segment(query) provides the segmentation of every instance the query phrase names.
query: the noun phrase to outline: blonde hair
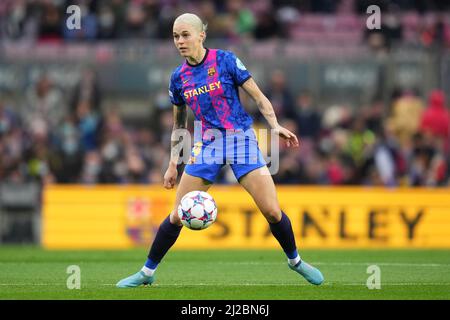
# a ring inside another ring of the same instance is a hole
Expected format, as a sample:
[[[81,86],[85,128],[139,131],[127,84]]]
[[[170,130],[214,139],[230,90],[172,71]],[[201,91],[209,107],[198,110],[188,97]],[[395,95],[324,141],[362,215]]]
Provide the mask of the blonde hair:
[[[184,13],[176,18],[174,22],[174,24],[178,22],[181,22],[186,23],[191,25],[199,32],[206,32],[207,28],[207,24],[204,24],[200,18],[196,15],[191,13]]]

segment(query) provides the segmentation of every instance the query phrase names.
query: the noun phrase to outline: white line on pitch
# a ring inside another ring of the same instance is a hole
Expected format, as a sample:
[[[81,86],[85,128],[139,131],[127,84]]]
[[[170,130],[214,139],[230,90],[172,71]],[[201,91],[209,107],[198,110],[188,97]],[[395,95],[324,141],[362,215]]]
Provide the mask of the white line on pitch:
[[[450,264],[430,263],[400,263],[378,262],[310,262],[311,264],[316,265],[322,265],[327,266],[325,265],[336,266],[366,266],[370,265],[387,266],[397,266],[401,267],[405,266],[416,267],[450,267]],[[216,261],[214,262],[202,262],[202,264],[237,265],[283,265],[287,262],[255,262],[257,261],[237,262]],[[199,262],[184,262],[184,264],[194,263],[196,264]]]
[[[307,286],[311,286],[311,284],[303,283],[231,283],[227,284],[215,283],[192,283],[188,284],[155,284],[151,287],[181,287],[204,286],[219,286],[223,287],[246,286]],[[399,282],[400,283],[382,283],[382,286],[413,286],[417,285],[434,286],[450,286],[450,283],[437,283],[407,282],[403,283]],[[0,286],[28,286],[26,287],[35,286],[62,286],[61,284],[49,283],[35,283],[17,284],[0,283]],[[362,286],[366,287],[366,283],[361,282],[349,283],[329,282],[324,283],[320,286]],[[101,286],[114,286],[117,284],[98,284]]]
[[[151,287],[179,287],[202,286],[219,286],[223,287],[232,286],[294,286],[311,286],[311,284],[305,283],[236,283],[226,284],[204,283],[199,283],[195,284],[155,284]],[[382,283],[382,286],[411,286],[418,285],[441,286],[445,286],[450,285],[450,283],[433,283],[410,282],[406,283]],[[340,282],[332,283],[334,282],[329,283],[325,283],[320,286],[337,286],[341,285],[346,286],[362,286],[366,287],[366,283],[338,283]],[[102,284],[102,286],[115,286],[115,284]]]
[[[382,266],[415,267],[450,267],[450,264],[434,263],[401,263],[379,262],[310,262],[311,264],[319,266],[319,265],[328,266],[364,266],[375,265]],[[216,261],[203,261],[202,264],[206,265],[210,264],[217,265],[262,265],[260,266],[266,265],[270,266],[279,265],[285,265],[287,262],[264,262],[250,261],[238,262]],[[183,262],[183,264],[197,264],[200,262],[186,261],[188,262]]]

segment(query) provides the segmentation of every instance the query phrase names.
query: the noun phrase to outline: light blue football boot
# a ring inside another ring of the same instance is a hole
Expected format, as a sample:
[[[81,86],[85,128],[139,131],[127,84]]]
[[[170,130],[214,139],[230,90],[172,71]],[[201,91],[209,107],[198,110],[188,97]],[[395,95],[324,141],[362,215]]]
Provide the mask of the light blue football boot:
[[[119,281],[116,285],[116,287],[121,288],[133,288],[137,287],[141,285],[150,285],[155,281],[154,276],[146,276],[143,271],[140,271],[135,274],[128,277]]]
[[[294,266],[288,263],[289,268],[295,271],[304,277],[307,281],[311,283],[311,284],[318,285],[322,284],[324,280],[324,278],[322,274],[318,269],[314,267],[302,260],[299,263]]]

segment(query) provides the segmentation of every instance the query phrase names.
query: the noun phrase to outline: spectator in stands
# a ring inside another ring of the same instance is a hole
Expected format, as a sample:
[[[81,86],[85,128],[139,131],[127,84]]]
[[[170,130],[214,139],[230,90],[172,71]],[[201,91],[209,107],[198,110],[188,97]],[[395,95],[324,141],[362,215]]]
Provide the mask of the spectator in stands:
[[[420,131],[425,135],[430,134],[436,139],[440,139],[446,141],[447,143],[450,136],[450,115],[448,109],[445,104],[445,96],[443,90],[434,90],[430,93],[428,105],[426,109],[421,116],[420,123]]]
[[[51,79],[47,74],[43,74],[38,79],[34,85],[27,90],[25,102],[21,114],[25,122],[26,127],[34,131],[36,130],[46,135],[51,128],[57,128],[62,121],[67,111],[66,105],[61,91],[55,87]]]
[[[427,22],[426,20],[421,27],[420,34],[420,40],[424,47],[437,49],[438,48],[442,48],[450,45],[450,27],[445,22],[445,16],[439,15],[435,21]]]
[[[8,107],[4,101],[0,98],[0,137],[7,134],[8,132],[14,128],[19,126],[19,118],[17,114],[9,107]]]
[[[345,171],[346,169],[343,164],[338,153],[334,152],[327,156],[325,161],[326,163],[326,178],[327,176],[326,182],[327,184],[336,185],[344,184],[345,182]]]
[[[361,110],[362,115],[365,121],[365,126],[374,133],[379,136],[383,134],[383,124],[385,116],[384,104],[381,100],[376,100],[367,107],[362,107]]]
[[[305,91],[298,95],[296,103],[295,116],[299,130],[299,136],[303,139],[307,138],[312,139],[317,139],[319,136],[321,128],[321,116],[317,108],[314,104],[312,96],[309,92]]]
[[[398,6],[394,4],[389,4],[387,12],[382,14],[382,18],[381,29],[384,34],[386,38],[386,43],[388,48],[391,48],[394,43],[402,40],[403,36],[403,27],[400,19],[401,13]]]
[[[57,138],[58,144],[56,148],[60,158],[61,165],[55,173],[56,178],[58,183],[78,183],[82,167],[83,155],[83,150],[81,145],[80,134],[75,115],[73,114],[68,114],[59,128]]]
[[[116,108],[112,108],[107,110],[104,116],[104,124],[102,128],[100,151],[101,160],[101,170],[99,178],[102,183],[112,183],[119,182],[119,178],[122,168],[120,161],[123,156],[122,140],[125,133],[125,128],[122,122],[122,120]]]
[[[154,131],[148,128],[141,128],[137,131],[136,136],[135,145],[146,167],[149,171],[148,172],[147,180],[151,182],[154,178],[150,172],[152,168],[160,169],[160,164],[164,163],[164,157],[166,156],[164,152],[160,153],[158,149],[160,145],[155,133]],[[160,173],[163,174],[163,172]]]
[[[223,39],[227,37],[228,30],[227,29],[227,16],[220,12],[216,10],[214,3],[208,0],[202,0],[199,5],[199,11],[200,15],[205,22],[207,22],[207,37],[211,39]]]
[[[299,182],[303,184],[329,184],[329,177],[327,169],[327,165],[325,159],[318,154],[314,153],[310,159],[305,165],[304,170],[303,168],[303,173]]]
[[[34,143],[29,151],[29,155],[27,158],[27,172],[31,179],[39,182],[43,184],[53,183],[56,182],[56,179],[53,172],[58,171],[58,167],[60,164],[59,159],[56,153],[44,139],[38,140],[36,138]]]
[[[21,39],[25,36],[29,28],[28,20],[30,12],[27,12],[27,5],[26,1],[23,0],[19,1],[15,1],[11,3],[9,9],[9,13],[6,13],[3,18],[0,12],[0,39],[3,34],[7,38],[16,40]],[[8,8],[8,4],[6,4],[6,8]]]
[[[114,6],[103,1],[99,6],[97,22],[97,35],[98,39],[113,39],[118,37],[119,27],[119,16],[117,15],[117,11],[114,10]]]
[[[124,29],[122,36],[127,39],[132,38],[144,38],[149,37],[152,33],[152,27],[155,29],[156,25],[152,26],[148,25],[154,22],[154,20],[147,17],[142,3],[133,1],[129,3],[129,4],[126,10]]]
[[[402,146],[409,145],[413,136],[419,129],[421,116],[423,111],[423,102],[411,91],[405,91],[396,99],[393,102],[391,115],[388,120],[392,129],[393,129],[396,136]]]
[[[389,46],[387,37],[384,33],[377,29],[371,30],[366,28],[365,33],[365,40],[367,43],[369,48],[374,53],[376,57],[385,57],[387,54],[389,50]]]
[[[76,115],[80,138],[80,144],[83,151],[86,152],[94,150],[98,148],[99,136],[100,120],[98,115],[93,111],[89,102],[83,100],[77,105]]]
[[[277,20],[281,25],[282,33],[284,37],[290,38],[291,36],[292,29],[295,28],[295,24],[299,21],[300,17],[300,13],[294,5],[294,3],[289,3],[287,4],[278,4],[278,7],[276,11],[276,16]],[[276,5],[277,1],[273,4]]]
[[[287,117],[292,119],[295,118],[294,101],[291,93],[287,85],[286,76],[283,70],[279,69],[275,69],[271,73],[269,85],[266,89],[268,99],[271,101],[275,112],[278,117],[286,118]]]
[[[124,156],[127,167],[127,172],[126,183],[145,183],[149,180],[147,175],[148,169],[146,166],[142,156],[137,147],[132,141],[128,141],[130,142],[125,146],[125,152]]]
[[[448,171],[448,164],[445,158],[443,150],[437,150],[437,151],[431,160],[429,166],[427,173],[426,179],[424,185],[433,187],[440,186],[444,186],[447,181]]]
[[[425,136],[421,134],[415,134],[413,142],[413,148],[408,162],[409,162],[408,174],[409,176],[409,185],[414,186],[421,186],[426,185],[427,178],[430,165],[432,160],[436,153],[436,151],[430,138],[430,136]]]
[[[11,107],[7,106],[0,97],[0,181],[13,180],[18,182],[23,180],[23,156],[27,146],[23,130],[21,129],[19,115],[14,112]]]
[[[373,162],[376,170],[373,172],[376,172],[377,184],[376,181],[372,181],[372,184],[382,185],[387,186],[395,186],[398,184],[396,179],[397,169],[397,158],[396,158],[398,151],[396,148],[396,145],[391,144],[389,139],[385,136],[383,136],[378,138],[378,140],[374,148],[373,157]]]
[[[302,169],[300,165],[299,167],[298,160],[294,154],[288,152],[287,154],[280,158],[279,164],[279,168],[277,174],[273,177],[276,182],[280,184],[297,184],[301,181],[302,177]]]
[[[38,34],[38,41],[43,42],[53,42],[57,43],[62,41],[63,20],[61,12],[57,5],[49,1],[47,1],[42,3],[42,12],[40,20],[38,25],[39,29]]]
[[[98,113],[100,111],[102,100],[102,96],[99,82],[96,71],[92,66],[88,66],[82,71],[80,79],[76,85],[73,91],[72,96],[70,103],[70,111],[74,114],[76,113],[76,109],[78,105],[81,100],[89,102],[90,107],[93,111]]]
[[[102,160],[100,155],[98,151],[93,150],[86,153],[84,157],[83,165],[80,182],[86,184],[106,183],[117,182],[112,179],[106,179],[102,181],[100,177],[102,169]]]
[[[346,148],[346,152],[351,156],[354,162],[357,166],[361,166],[373,149],[374,145],[376,141],[376,138],[373,132],[366,128],[365,123],[363,118],[358,114],[355,118],[353,122],[351,130],[349,132],[348,140]]]
[[[167,36],[172,34],[172,26],[173,22],[177,15],[177,9],[175,4],[170,1],[161,4],[160,13],[158,16],[156,33],[155,36],[160,39],[167,39]]]
[[[396,43],[402,40],[403,36],[403,27],[400,18],[401,13],[398,6],[392,3],[386,3],[386,10],[383,11],[381,17],[381,25],[379,29],[373,29],[365,28],[365,38],[369,46],[377,55],[382,56],[386,54],[392,47]],[[376,3],[370,3],[371,6]]]
[[[173,111],[169,109],[167,109],[160,113],[159,118],[159,130],[158,128],[159,140],[164,146],[165,144],[166,143],[170,143],[171,136],[171,132],[173,125]]]
[[[288,32],[283,26],[277,19],[276,15],[273,14],[273,12],[264,11],[257,14],[257,22],[255,27],[253,31],[253,35],[255,39],[260,40],[264,40],[278,38],[287,38]]]
[[[93,10],[93,2],[88,0],[84,0],[77,4],[79,6],[81,15],[80,24],[80,29],[69,29],[66,23],[62,23],[61,27],[63,31],[63,35],[65,40],[95,40],[98,36],[98,16]]]
[[[226,29],[229,30],[227,37],[232,40],[234,39],[238,40],[240,38],[247,38],[251,37],[256,24],[255,18],[253,13],[249,9],[245,8],[243,0],[226,0],[226,11],[225,20],[227,23]]]

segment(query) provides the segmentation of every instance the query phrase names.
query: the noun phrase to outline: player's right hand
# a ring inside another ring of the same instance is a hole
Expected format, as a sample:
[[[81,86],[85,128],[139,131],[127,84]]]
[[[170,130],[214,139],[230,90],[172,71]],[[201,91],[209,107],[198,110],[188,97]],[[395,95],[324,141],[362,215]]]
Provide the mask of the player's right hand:
[[[175,185],[178,174],[176,166],[175,167],[170,165],[169,166],[164,175],[164,187],[167,189],[172,189]]]

